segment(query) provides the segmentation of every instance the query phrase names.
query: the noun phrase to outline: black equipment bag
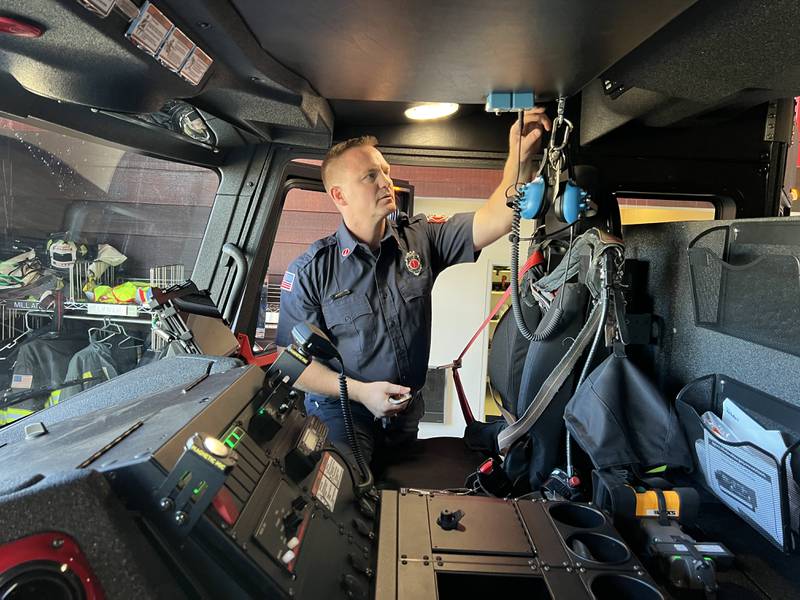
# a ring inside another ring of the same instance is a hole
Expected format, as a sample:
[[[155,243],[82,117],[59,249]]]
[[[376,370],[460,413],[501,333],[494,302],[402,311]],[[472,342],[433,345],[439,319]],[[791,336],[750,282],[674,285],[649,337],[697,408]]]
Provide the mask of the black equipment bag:
[[[502,406],[511,414],[517,416],[517,403],[524,364],[530,343],[519,331],[512,310],[508,309],[501,317],[495,329],[488,357],[487,371],[492,388],[500,397]],[[521,303],[523,317],[529,330],[535,331],[540,321],[540,309],[534,301],[531,305],[523,296]]]
[[[588,455],[596,468],[627,467],[641,470],[662,465],[691,468],[692,458],[673,406],[664,399],[656,387],[623,355],[612,354],[584,380],[566,407],[564,417],[567,427],[578,444]]]

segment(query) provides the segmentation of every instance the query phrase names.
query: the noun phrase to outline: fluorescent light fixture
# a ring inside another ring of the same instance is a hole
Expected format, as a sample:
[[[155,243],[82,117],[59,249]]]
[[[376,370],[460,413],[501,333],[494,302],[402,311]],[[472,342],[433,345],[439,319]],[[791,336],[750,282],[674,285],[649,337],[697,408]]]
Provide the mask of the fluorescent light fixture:
[[[430,120],[443,118],[451,115],[458,111],[459,107],[458,103],[424,103],[408,108],[405,112],[405,116],[412,120]]]

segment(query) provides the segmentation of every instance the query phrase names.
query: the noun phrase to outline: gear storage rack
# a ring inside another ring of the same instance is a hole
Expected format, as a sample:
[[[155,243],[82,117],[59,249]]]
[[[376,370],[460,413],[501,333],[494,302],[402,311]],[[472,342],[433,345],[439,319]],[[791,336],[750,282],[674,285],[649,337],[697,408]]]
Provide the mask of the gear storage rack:
[[[89,302],[83,298],[82,283],[87,277],[89,261],[76,261],[64,278],[64,286],[55,297],[55,306],[43,308],[37,300],[17,299],[0,299],[0,361],[4,360],[5,353],[16,346],[27,333],[45,325],[48,320],[53,322],[54,331],[60,329],[61,319],[103,322],[114,322],[139,325],[152,328],[154,312],[146,305]],[[182,264],[151,267],[149,274],[150,287],[166,287],[183,281],[185,277],[185,269]],[[99,279],[98,284],[113,285],[115,272],[111,266]],[[159,351],[163,346],[163,339],[154,336],[153,348]]]

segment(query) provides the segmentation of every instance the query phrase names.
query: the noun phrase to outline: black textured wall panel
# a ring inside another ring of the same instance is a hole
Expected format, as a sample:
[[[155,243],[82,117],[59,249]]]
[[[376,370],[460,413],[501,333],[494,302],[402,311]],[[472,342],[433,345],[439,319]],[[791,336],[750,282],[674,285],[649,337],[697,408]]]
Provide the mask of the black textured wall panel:
[[[607,76],[629,87],[635,87],[708,105],[715,104],[743,90],[776,90],[776,97],[787,95],[782,92],[800,90],[800,46],[792,42],[800,15],[800,4],[793,0],[701,0],[684,12],[609,70]]]
[[[652,369],[651,374],[669,396],[674,397],[681,387],[695,378],[712,373],[721,373],[795,404],[800,404],[800,357],[788,354],[734,337],[695,326],[692,294],[687,249],[689,242],[705,230],[734,221],[713,221],[630,226],[625,228],[626,256],[630,259],[646,262],[648,273],[647,294],[652,298],[654,314],[664,318],[664,336],[662,344],[654,351],[635,349],[635,358]],[[800,218],[794,217],[791,221],[800,222]]]

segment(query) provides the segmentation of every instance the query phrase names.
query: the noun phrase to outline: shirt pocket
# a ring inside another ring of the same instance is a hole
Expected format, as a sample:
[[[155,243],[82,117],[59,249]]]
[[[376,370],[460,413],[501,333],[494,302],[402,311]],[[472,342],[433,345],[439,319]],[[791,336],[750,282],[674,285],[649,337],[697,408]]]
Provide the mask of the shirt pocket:
[[[372,346],[376,330],[372,317],[373,313],[372,308],[366,296],[362,294],[354,294],[330,302],[322,306],[323,315],[328,329],[333,335],[340,354],[356,351],[361,352]]]
[[[409,274],[400,278],[398,282],[398,286],[401,295],[405,303],[409,303],[430,293],[433,285],[432,277],[427,273],[416,276]]]

